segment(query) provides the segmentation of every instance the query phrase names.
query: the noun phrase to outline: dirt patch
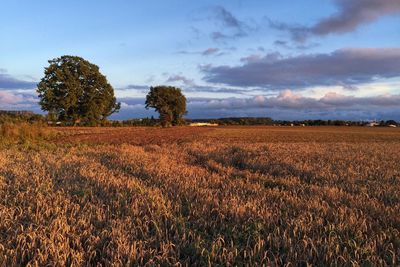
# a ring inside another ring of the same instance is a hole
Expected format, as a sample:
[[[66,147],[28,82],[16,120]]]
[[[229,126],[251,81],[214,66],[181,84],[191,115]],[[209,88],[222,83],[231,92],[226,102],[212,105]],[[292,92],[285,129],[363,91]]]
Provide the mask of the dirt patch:
[[[55,143],[60,144],[76,144],[80,143],[87,144],[126,144],[143,145],[154,144],[158,145],[162,144],[178,142],[178,143],[191,141],[197,138],[204,133],[215,130],[213,128],[203,127],[202,128],[186,127],[157,128],[153,127],[119,127],[115,128],[109,127],[96,127],[92,128],[86,127],[61,127],[56,130],[61,133],[60,137],[54,140]]]
[[[175,127],[167,128],[145,127],[68,127],[54,128],[61,134],[53,141],[58,144],[110,144],[157,145],[175,143],[189,142],[199,140],[203,142],[232,144],[239,143],[290,143],[294,142],[331,143],[343,142],[352,143],[388,142],[393,143],[400,142],[400,129],[382,128],[352,127],[282,127],[248,126],[230,126],[228,127]]]

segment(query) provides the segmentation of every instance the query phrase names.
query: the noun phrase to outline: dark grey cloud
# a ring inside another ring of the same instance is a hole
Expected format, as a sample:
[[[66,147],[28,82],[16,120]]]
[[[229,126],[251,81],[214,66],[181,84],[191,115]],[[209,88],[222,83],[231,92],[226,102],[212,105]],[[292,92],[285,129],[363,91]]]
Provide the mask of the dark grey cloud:
[[[185,50],[181,50],[175,53],[178,54],[187,55],[194,54],[199,54],[199,52],[192,52]]]
[[[400,109],[397,107],[400,102],[400,95],[384,95],[365,97],[348,96],[332,92],[325,95],[319,98],[312,98],[285,89],[275,96],[270,96],[260,95],[248,98],[216,98],[188,97],[187,104],[189,112],[187,118],[214,118],[240,116],[269,116],[275,119],[344,119],[354,120],[385,119],[383,120],[394,119],[400,121]],[[7,91],[0,91],[0,109],[17,110],[30,110],[41,114],[37,96],[34,92],[28,91],[25,92]],[[122,119],[152,117],[150,116],[158,117],[158,114],[152,110],[145,110],[145,97],[123,97],[118,99],[121,103],[121,112],[112,115],[111,119]]]
[[[117,101],[121,103],[121,108],[119,112],[112,115],[111,115],[110,119],[115,120],[124,120],[133,118],[137,118],[152,117],[150,116],[158,117],[157,113],[152,110],[149,110],[145,109],[145,97],[119,97],[121,98],[117,98]]]
[[[290,33],[292,39],[297,42],[303,43],[310,34],[310,29],[305,26],[301,25],[293,25],[278,21],[273,20],[269,18],[266,18],[268,23],[271,28],[281,31],[289,32],[289,35]],[[280,42],[274,44],[282,45],[284,44],[281,42]],[[286,42],[284,45],[287,45]]]
[[[33,89],[37,87],[37,82],[32,81],[28,81],[17,78],[7,73],[6,69],[0,69],[0,89]]]
[[[145,85],[141,85],[129,84],[129,85],[117,88],[116,89],[116,90],[123,91],[133,90],[141,92],[146,91],[148,91],[150,87],[151,86]]]
[[[273,44],[277,47],[278,47],[290,50],[296,49],[294,50],[305,50],[314,48],[320,45],[317,43],[312,43],[308,44],[302,43],[298,43],[292,44],[291,42],[282,40],[276,40]]]
[[[268,19],[271,27],[276,29],[290,32],[294,40],[302,42],[311,35],[321,36],[333,33],[339,34],[353,31],[363,24],[370,23],[384,16],[397,14],[400,13],[400,0],[334,0],[337,7],[337,12],[330,16],[321,19],[317,23],[310,27],[301,25],[291,25],[275,21]]]
[[[167,83],[171,83],[180,82],[184,84],[185,85],[189,86],[194,85],[194,80],[192,79],[190,79],[182,75],[178,74],[177,75],[173,75],[169,77],[168,78],[166,81]]]
[[[225,87],[207,86],[195,85],[182,90],[185,92],[191,93],[195,92],[196,93],[215,93],[222,94],[220,93],[231,94],[240,94],[247,95],[252,91],[248,89],[241,89]]]
[[[211,9],[212,11],[212,17],[219,25],[220,30],[215,31],[211,33],[211,38],[215,41],[222,41],[226,39],[233,39],[247,36],[249,32],[253,30],[248,24],[240,20],[225,8],[221,6],[216,6]]]
[[[260,59],[255,58],[247,59],[243,59],[244,64],[237,66],[203,66],[202,70],[205,74],[204,80],[212,83],[225,84],[231,86],[242,86],[246,87],[255,86],[264,87],[273,90],[288,88],[298,89],[313,86],[323,85],[327,86],[331,85],[352,86],[363,83],[371,82],[377,79],[386,78],[400,77],[400,48],[356,48],[352,49],[343,49],[337,50],[329,54],[306,54],[294,57],[284,57],[277,53],[268,54]]]
[[[286,90],[281,92],[275,96],[265,96],[261,95],[249,98],[214,98],[188,97],[187,104],[189,112],[187,118],[217,118],[224,117],[269,116],[275,119],[286,119],[290,120],[299,119],[335,119],[358,120],[381,119],[387,120],[392,119],[400,121],[400,109],[397,107],[400,102],[400,95],[387,95],[364,97],[347,96],[335,93],[329,93],[320,98],[310,98],[294,92]],[[0,91],[0,109],[19,110],[30,110],[41,114],[37,96],[32,92],[19,93],[12,91]],[[121,102],[121,112],[111,115],[111,119],[122,119],[152,117],[150,116],[158,117],[158,114],[152,110],[145,110],[145,97],[124,97],[117,100]]]
[[[224,33],[220,31],[215,31],[210,34],[211,39],[215,41],[223,41],[227,39],[234,39],[247,36],[248,35],[246,32],[242,31],[237,32],[233,33]]]
[[[260,61],[263,57],[262,55],[258,54],[254,54],[247,56],[240,59],[241,62],[249,63],[256,62]]]
[[[280,40],[276,40],[274,43],[274,45],[279,46],[286,48],[290,48],[290,47],[287,41]]]
[[[217,48],[209,48],[205,50],[201,53],[201,54],[205,56],[213,55],[218,53],[221,50]]]
[[[227,53],[218,48],[212,47],[211,47],[201,51],[190,51],[182,50],[177,52],[177,54],[188,55],[194,55],[211,56],[220,56],[225,54]],[[232,49],[228,49],[226,50],[230,50]]]
[[[352,31],[362,24],[369,23],[385,15],[392,15],[400,12],[400,0],[336,0],[338,11],[337,13],[329,17],[323,19],[311,28],[312,33],[319,35],[323,35],[331,33],[343,33]]]
[[[224,7],[220,6],[215,6],[213,9],[213,11],[215,15],[216,18],[222,22],[223,26],[228,27],[240,29],[243,25],[243,23],[236,18],[231,12],[227,11]]]
[[[173,75],[168,78],[166,82],[170,83],[181,82],[183,86],[184,84],[183,92],[186,93],[201,93],[230,94],[234,94],[247,95],[252,92],[256,90],[254,89],[243,89],[219,86],[206,85],[199,85],[195,83],[193,79],[190,79],[182,75]]]
[[[216,32],[212,32],[210,36],[211,36],[211,40],[212,38],[215,42],[216,41],[229,38],[231,37],[221,32],[217,31]]]
[[[334,119],[357,120],[382,119],[385,120],[391,119],[400,120],[400,109],[398,109],[398,103],[400,103],[400,95],[382,95],[366,97],[347,96],[333,92],[329,93],[319,98],[311,98],[289,90],[285,90],[274,96],[267,96],[261,95],[249,98],[215,98],[187,97],[188,118],[217,118],[224,117],[269,116],[275,119],[286,119],[291,120],[300,119]],[[117,100],[123,102],[121,112],[113,115],[113,119],[121,119],[147,117],[153,116],[158,118],[158,114],[151,110],[145,110],[144,105],[145,100],[143,96],[142,98],[120,98]]]
[[[249,36],[252,33],[260,29],[260,23],[256,22],[253,18],[247,18],[244,20],[240,19],[226,8],[226,7],[218,5],[199,10],[191,16],[191,20],[196,24],[190,27],[190,29],[193,34],[195,40],[198,40],[208,36],[214,41],[218,43],[226,43],[232,40]],[[205,29],[210,29],[210,21],[213,25],[210,31]]]
[[[180,74],[176,74],[178,75],[173,75],[169,76],[166,82],[171,83],[180,83],[184,86],[183,91],[185,93],[204,93],[227,94],[248,95],[251,93],[258,92],[258,89],[239,88],[225,87],[221,86],[203,85],[199,85],[194,82],[194,80],[188,78]],[[149,91],[150,85],[136,85],[132,84],[121,87],[115,89],[118,91],[131,91],[137,93],[145,94]]]
[[[398,109],[398,103],[400,103],[400,95],[387,95],[364,97],[347,96],[331,92],[320,98],[312,98],[301,95],[288,90],[280,92],[277,96],[257,96],[250,98],[230,98],[220,99],[200,98],[188,100],[188,108],[190,116],[203,117],[198,114],[202,109],[209,116],[215,117],[244,116],[270,116],[276,119],[342,119],[351,120],[388,119],[400,120],[400,109]]]
[[[371,97],[365,97],[345,96],[340,94],[334,93],[328,93],[318,101],[325,105],[339,107],[352,107],[356,106],[363,107],[390,107],[395,108],[399,107],[400,99],[400,95],[383,95]]]

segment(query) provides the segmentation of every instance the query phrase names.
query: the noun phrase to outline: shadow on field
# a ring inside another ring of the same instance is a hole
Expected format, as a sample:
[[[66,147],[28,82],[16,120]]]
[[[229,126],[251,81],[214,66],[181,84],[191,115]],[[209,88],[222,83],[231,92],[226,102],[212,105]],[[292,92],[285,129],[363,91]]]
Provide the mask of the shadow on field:
[[[112,155],[101,154],[101,164],[110,170],[109,175],[98,179],[94,176],[82,174],[89,165],[88,162],[70,162],[61,166],[54,174],[55,187],[63,192],[66,198],[75,204],[75,214],[69,215],[72,225],[76,224],[81,226],[75,230],[80,237],[77,243],[81,251],[86,251],[84,261],[92,265],[109,265],[117,254],[123,264],[144,265],[149,259],[158,257],[163,254],[170,239],[178,245],[169,251],[171,257],[178,257],[176,251],[180,251],[183,263],[189,258],[193,260],[200,256],[198,251],[192,251],[193,254],[184,255],[185,247],[191,246],[186,239],[179,243],[182,225],[171,215],[161,200],[160,192],[155,191],[140,183],[134,182],[130,183],[125,179],[132,180],[133,177],[122,177],[120,166],[113,168]],[[159,264],[164,265],[172,265],[168,258],[160,259]],[[121,247],[124,242],[130,246]],[[97,162],[92,162],[92,167],[97,165]],[[56,177],[69,177],[66,179],[60,179]],[[137,243],[137,247],[131,245]],[[174,230],[171,225],[176,226]],[[131,173],[136,178],[137,176]]]
[[[218,197],[225,194],[218,189],[212,190],[213,182],[207,183],[208,189],[206,193],[201,187],[202,185],[190,179],[186,180],[179,174],[171,176],[158,173],[151,169],[142,168],[138,162],[126,162],[121,158],[119,154],[109,153],[101,153],[99,154],[95,152],[89,156],[96,160],[104,166],[116,173],[120,173],[134,179],[138,179],[150,188],[157,190],[174,205],[170,210],[172,215],[169,219],[174,228],[178,227],[178,234],[170,235],[165,239],[175,240],[176,247],[180,253],[180,259],[184,262],[195,263],[202,265],[207,263],[207,254],[211,255],[215,253],[214,258],[218,255],[226,253],[220,247],[229,246],[228,241],[236,244],[236,247],[228,247],[240,254],[235,256],[237,261],[240,262],[246,257],[243,251],[247,246],[255,246],[259,241],[258,237],[263,230],[260,229],[261,219],[257,216],[252,216],[249,214],[242,216],[236,216],[226,211],[222,211],[217,200]],[[263,255],[261,249],[253,255],[262,259]],[[275,249],[265,244],[266,250]],[[182,167],[186,167],[186,162],[180,162]],[[162,227],[168,230],[168,225]],[[170,162],[172,166],[177,163]],[[269,232],[274,229],[268,229]],[[222,237],[226,237],[225,241]]]
[[[256,174],[254,175],[260,174],[277,178],[297,177],[302,183],[321,186],[327,184],[328,179],[320,176],[312,172],[299,169],[287,163],[277,160],[272,157],[269,157],[267,163],[251,162],[248,159],[253,159],[258,157],[257,153],[252,151],[248,151],[240,147],[229,147],[225,150],[219,150],[204,154],[197,151],[189,151],[189,155],[192,157],[189,161],[192,165],[204,167],[210,171],[220,174],[230,173],[227,169],[232,168],[230,172],[236,177],[245,176],[246,173]],[[265,181],[265,187],[269,188],[282,187],[282,183],[270,181]],[[268,150],[266,147],[263,153],[268,154]]]

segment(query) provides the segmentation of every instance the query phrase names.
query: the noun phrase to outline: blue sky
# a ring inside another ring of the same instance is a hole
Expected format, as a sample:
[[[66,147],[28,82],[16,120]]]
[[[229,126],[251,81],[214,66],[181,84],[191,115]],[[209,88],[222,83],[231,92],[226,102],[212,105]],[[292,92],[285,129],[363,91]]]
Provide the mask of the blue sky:
[[[144,99],[149,86],[164,84],[181,87],[188,99],[188,117],[193,118],[239,116],[270,116],[276,119],[347,119],[356,120],[389,119],[400,120],[400,0],[328,0],[200,1],[117,1],[93,0],[49,1],[7,0],[1,3],[0,32],[0,109],[26,109],[40,112],[35,91],[35,84],[41,79],[48,60],[65,54],[81,56],[99,66],[102,73],[106,75],[122,105],[120,113],[113,115],[113,119],[122,119],[155,115],[144,109]]]

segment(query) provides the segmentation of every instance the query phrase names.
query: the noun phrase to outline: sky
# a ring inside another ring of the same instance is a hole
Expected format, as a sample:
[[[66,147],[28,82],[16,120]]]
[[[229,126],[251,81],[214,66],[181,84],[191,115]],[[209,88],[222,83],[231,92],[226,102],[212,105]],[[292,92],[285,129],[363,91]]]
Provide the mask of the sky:
[[[249,116],[268,117],[279,120],[326,119],[363,120],[400,120],[400,0],[239,0],[219,1],[203,0],[195,1],[173,0],[112,0],[63,1],[59,0],[3,0],[0,5],[0,109],[41,111],[36,91],[36,85],[44,75],[44,68],[48,66],[48,60],[65,55],[73,55],[82,57],[97,65],[113,87],[121,107],[120,112],[111,116],[111,119],[139,118],[158,115],[144,107],[145,98],[150,86],[167,85],[180,87],[187,98],[188,118],[245,117]]]

